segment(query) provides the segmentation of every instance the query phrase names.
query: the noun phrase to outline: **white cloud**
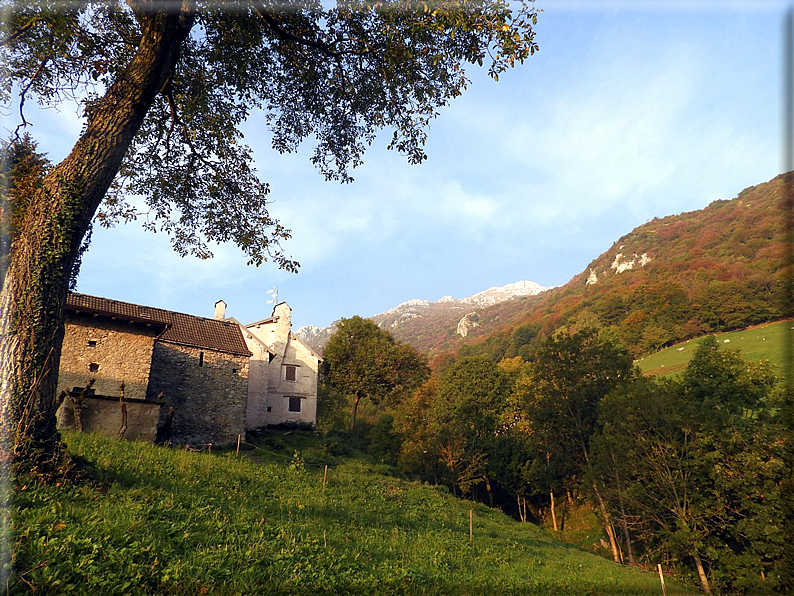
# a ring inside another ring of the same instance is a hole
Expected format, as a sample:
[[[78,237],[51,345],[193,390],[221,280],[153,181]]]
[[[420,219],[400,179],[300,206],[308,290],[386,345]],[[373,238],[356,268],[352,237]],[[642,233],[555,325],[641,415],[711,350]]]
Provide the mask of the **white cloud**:
[[[535,166],[553,172],[557,193],[568,192],[571,199],[582,198],[577,205],[584,211],[602,211],[653,188],[663,187],[675,170],[678,156],[670,149],[678,143],[674,137],[681,132],[682,123],[695,91],[695,80],[701,76],[693,48],[680,48],[675,51],[667,50],[654,64],[620,63],[598,68],[576,86],[555,98],[545,117],[516,128],[509,144],[521,154],[532,156]]]

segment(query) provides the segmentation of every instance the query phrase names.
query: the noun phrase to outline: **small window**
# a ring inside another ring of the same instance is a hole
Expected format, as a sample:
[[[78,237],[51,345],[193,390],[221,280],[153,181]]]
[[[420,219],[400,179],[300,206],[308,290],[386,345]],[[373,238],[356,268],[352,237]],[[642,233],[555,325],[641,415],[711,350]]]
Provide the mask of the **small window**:
[[[295,381],[297,377],[297,366],[291,365],[287,365],[285,368],[285,377],[284,377],[286,381]]]
[[[301,412],[301,397],[289,397],[289,406],[288,408],[290,412]]]
[[[99,364],[97,363],[89,363],[89,372],[93,373],[98,372],[99,368]]]
[[[97,341],[95,340],[88,340],[88,347],[96,347],[97,345]]]
[[[203,367],[204,359],[204,353],[202,350],[199,355],[199,367]]]
[[[267,412],[271,412],[271,408],[269,405],[267,408]]]

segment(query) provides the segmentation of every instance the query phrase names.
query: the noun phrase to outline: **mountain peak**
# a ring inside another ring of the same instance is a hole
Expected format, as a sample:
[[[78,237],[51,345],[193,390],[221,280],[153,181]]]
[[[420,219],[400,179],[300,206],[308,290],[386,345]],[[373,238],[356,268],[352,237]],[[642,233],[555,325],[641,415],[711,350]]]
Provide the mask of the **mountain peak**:
[[[419,299],[411,299],[370,318],[383,328],[388,329],[397,339],[406,340],[415,336],[419,328],[435,328],[442,326],[455,330],[460,335],[465,336],[469,330],[476,325],[476,312],[482,308],[517,298],[536,295],[550,288],[542,286],[532,281],[520,281],[499,287],[494,287],[466,298],[456,299],[448,294],[435,302]],[[336,328],[335,323],[325,328],[310,326],[299,328],[295,333],[301,340],[315,350],[321,350]]]

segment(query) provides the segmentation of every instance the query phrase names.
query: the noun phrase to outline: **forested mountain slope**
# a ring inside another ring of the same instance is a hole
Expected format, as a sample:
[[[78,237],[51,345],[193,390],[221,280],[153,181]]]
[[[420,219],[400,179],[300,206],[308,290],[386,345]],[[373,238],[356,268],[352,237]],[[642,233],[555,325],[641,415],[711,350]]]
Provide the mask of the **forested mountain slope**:
[[[469,332],[463,352],[488,354],[495,359],[522,354],[538,335],[549,333],[561,325],[589,324],[611,328],[635,357],[676,342],[714,331],[724,331],[783,318],[785,237],[784,184],[794,182],[793,172],[744,190],[733,200],[717,200],[702,210],[654,219],[622,237],[567,284],[533,297],[515,300],[482,309],[478,314],[478,327]],[[463,342],[458,337],[438,335],[432,343],[425,341],[416,346],[431,352],[456,350]]]

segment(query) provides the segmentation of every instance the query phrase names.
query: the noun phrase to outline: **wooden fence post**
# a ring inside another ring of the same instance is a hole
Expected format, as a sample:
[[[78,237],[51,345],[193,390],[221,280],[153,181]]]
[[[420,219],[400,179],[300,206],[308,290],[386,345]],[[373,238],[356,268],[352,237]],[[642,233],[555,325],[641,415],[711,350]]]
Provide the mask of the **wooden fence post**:
[[[473,509],[470,509],[469,514],[469,528],[470,542],[473,541]]]
[[[121,423],[117,436],[119,440],[123,438],[127,430],[127,410],[125,402],[124,404],[125,392],[125,386],[124,382],[121,382],[120,387],[120,401]]]
[[[326,464],[324,468],[324,473],[322,490],[325,491],[327,481],[328,465]]]
[[[241,441],[241,435],[239,434],[238,433],[237,442],[236,457],[239,457],[239,453]]]

